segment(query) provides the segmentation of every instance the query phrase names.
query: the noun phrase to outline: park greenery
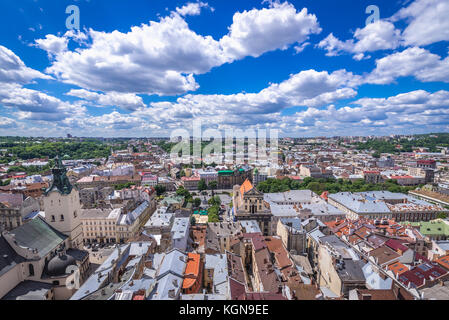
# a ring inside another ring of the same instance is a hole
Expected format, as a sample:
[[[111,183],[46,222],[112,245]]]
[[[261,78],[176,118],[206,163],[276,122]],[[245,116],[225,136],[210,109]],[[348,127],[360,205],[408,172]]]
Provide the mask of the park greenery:
[[[37,139],[14,137],[0,137],[0,149],[2,149],[5,156],[1,158],[1,163],[7,163],[18,159],[23,160],[38,158],[54,158],[58,155],[68,159],[81,159],[104,158],[110,155],[111,146],[98,139],[85,139],[82,141],[75,141],[67,139],[61,139],[56,141],[47,139]]]
[[[407,187],[398,185],[396,181],[392,180],[388,180],[379,184],[373,184],[365,182],[363,179],[358,179],[354,181],[341,179],[335,179],[331,178],[327,179],[315,179],[307,176],[303,181],[299,181],[290,179],[289,178],[279,179],[270,178],[265,181],[261,182],[257,185],[257,189],[265,193],[285,192],[291,190],[311,190],[319,195],[326,191],[330,193],[347,192],[381,191],[384,190],[392,192],[405,193],[416,188],[417,187]]]
[[[124,189],[129,188],[134,185],[136,185],[136,184],[132,182],[127,182],[129,183],[118,184],[114,186],[115,191],[116,190],[120,190]]]
[[[449,147],[449,133],[439,133],[435,134],[417,135],[410,139],[405,138],[384,140],[382,139],[370,139],[365,142],[360,142],[355,145],[358,150],[368,150],[375,151],[374,155],[377,157],[382,153],[412,152],[414,148],[422,147],[429,149],[429,152],[438,152],[441,150],[437,147]]]
[[[219,216],[220,207],[221,203],[221,200],[219,196],[213,196],[208,200],[208,204],[211,206],[208,209],[208,222],[218,222],[220,221]]]

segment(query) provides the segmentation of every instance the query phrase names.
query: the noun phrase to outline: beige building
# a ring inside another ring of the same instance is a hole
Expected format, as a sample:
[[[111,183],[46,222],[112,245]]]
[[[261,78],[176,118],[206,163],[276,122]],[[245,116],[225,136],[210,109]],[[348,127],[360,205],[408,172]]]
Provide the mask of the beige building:
[[[63,185],[58,186],[57,182],[54,182],[52,186],[47,190],[44,198],[43,199],[46,223],[68,236],[71,246],[75,248],[81,248],[83,241],[81,217],[81,206],[78,191],[69,184],[67,179],[67,183],[70,187]]]
[[[32,212],[36,212],[40,211],[39,201],[31,197],[27,197],[24,201],[22,194],[18,194],[2,193],[0,196],[0,231],[5,230],[11,230],[21,225],[22,225],[23,219],[25,217]]]
[[[358,288],[365,288],[366,280],[362,268],[365,263],[360,260],[354,260],[349,247],[334,235],[320,237],[320,245],[318,249],[318,284],[322,287],[328,288],[337,297],[348,297],[350,290]]]
[[[123,210],[118,218],[117,223],[116,229],[117,237],[117,242],[123,243],[137,236],[143,228],[145,224],[148,220],[153,212],[151,205],[148,201],[144,201],[138,206],[134,210],[127,212],[123,213]]]
[[[249,180],[247,180],[240,186],[236,185],[233,189],[233,212],[236,220],[257,220],[260,229],[264,235],[271,235],[273,230],[271,224],[272,214],[268,203],[264,201],[264,197],[263,193],[254,188]]]
[[[282,218],[278,220],[276,234],[280,237],[285,248],[289,251],[294,250],[298,254],[306,253],[307,246],[306,231],[302,226],[300,218]]]
[[[116,231],[118,218],[120,217],[121,212],[121,208],[117,208],[113,209],[88,209],[82,210],[81,220],[82,222],[84,244],[93,243],[116,243],[117,239],[117,233]]]

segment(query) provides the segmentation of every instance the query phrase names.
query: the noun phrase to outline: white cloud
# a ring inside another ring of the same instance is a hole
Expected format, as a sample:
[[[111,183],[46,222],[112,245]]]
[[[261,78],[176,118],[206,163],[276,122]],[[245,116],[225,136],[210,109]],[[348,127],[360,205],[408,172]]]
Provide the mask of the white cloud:
[[[354,54],[354,60],[360,60],[364,58],[366,52],[372,52],[380,50],[395,49],[400,45],[400,33],[391,22],[380,20],[370,24],[361,29],[358,28],[354,33],[354,38],[357,40],[350,39],[343,42],[337,38],[331,33],[317,45],[327,51],[326,56],[336,56],[345,52]]]
[[[173,102],[164,101],[151,103],[150,107],[138,109],[133,115],[150,121],[154,121],[165,128],[178,127],[191,119],[201,119],[209,125],[216,125],[221,127],[232,126],[238,127],[256,125],[260,123],[270,123],[274,124],[278,121],[283,122],[279,115],[283,109],[298,106],[311,106],[318,107],[337,101],[354,97],[357,93],[353,88],[360,82],[361,78],[343,70],[336,71],[330,74],[325,71],[306,70],[291,76],[286,80],[278,84],[272,84],[257,93],[241,93],[226,95],[217,94],[213,95],[186,95]]]
[[[192,15],[192,16],[201,14],[200,13],[202,8],[210,8],[212,12],[214,9],[210,7],[209,7],[208,3],[201,2],[197,2],[195,3],[188,3],[182,7],[178,7],[176,8],[176,12],[182,16]]]
[[[69,39],[65,37],[59,37],[49,34],[48,36],[47,34],[45,39],[38,39],[35,41],[37,46],[42,49],[46,51],[50,55],[56,55],[61,53],[67,50]]]
[[[364,135],[371,134],[390,134],[394,132],[405,133],[435,130],[446,131],[449,124],[449,112],[447,108],[449,101],[449,92],[443,90],[432,93],[422,90],[417,90],[386,98],[363,98],[352,103],[356,106],[351,107],[347,106],[339,109],[332,105],[323,110],[309,108],[290,116],[283,117],[282,122],[286,124],[284,131],[291,132],[300,131],[309,134],[337,134],[341,135],[356,134]]]
[[[51,77],[31,68],[27,67],[22,60],[9,49],[5,47],[0,45],[0,82],[7,83],[18,83],[23,84],[31,82],[34,79],[51,79]]]
[[[259,10],[255,9],[235,14],[228,34],[218,41],[209,36],[202,36],[191,30],[185,20],[176,11],[159,21],[132,27],[128,34],[117,31],[109,33],[90,30],[83,36],[92,40],[89,44],[84,40],[84,45],[74,51],[60,50],[61,40],[49,36],[45,39],[37,40],[39,46],[55,56],[47,72],[55,75],[59,80],[88,90],[108,92],[110,91],[132,93],[167,95],[175,95],[196,90],[198,86],[193,75],[208,73],[213,68],[249,56],[256,57],[266,52],[278,49],[284,49],[295,43],[299,44],[307,39],[309,35],[320,31],[316,17],[310,14],[304,9],[298,13],[292,4],[284,3]],[[68,38],[67,33],[63,38]]]
[[[1,115],[0,120],[0,129],[9,129],[16,128],[18,125],[16,120],[6,117],[2,117]]]
[[[128,93],[107,92],[106,94],[102,94],[90,91],[83,89],[71,89],[67,94],[67,95],[76,97],[90,101],[94,102],[93,106],[116,106],[128,110],[132,111],[145,106],[145,105],[141,97],[134,94]]]
[[[416,0],[407,7],[400,10],[392,17],[393,22],[403,19],[407,19],[408,25],[403,32],[402,35],[406,45],[426,45],[437,42],[449,40],[449,2],[446,0]]]
[[[13,110],[13,111],[19,119],[25,119],[51,121],[58,121],[70,116],[77,114],[82,114],[86,111],[84,107],[74,104],[68,103],[42,92],[35,90],[24,88],[16,84],[9,84],[1,87],[0,90],[0,103],[4,106]]]
[[[397,78],[401,77],[412,76],[421,81],[426,82],[436,81],[449,82],[449,57],[442,59],[437,55],[430,52],[428,50],[416,47],[412,47],[400,52],[394,53],[383,58],[376,60],[376,68],[367,76],[365,81],[366,83],[383,84],[387,84],[392,82]]]
[[[321,32],[316,16],[308,13],[307,9],[303,8],[299,13],[292,4],[286,2],[282,3],[273,3],[270,8],[256,9],[235,13],[233,19],[233,23],[229,28],[229,34],[223,37],[220,42],[227,56],[237,60],[247,56],[257,57],[266,52],[278,49],[286,49],[289,45],[297,43],[300,44],[308,39],[311,34],[317,34]]]
[[[297,54],[302,52],[305,48],[311,44],[310,42],[305,42],[300,45],[294,47],[294,49]]]

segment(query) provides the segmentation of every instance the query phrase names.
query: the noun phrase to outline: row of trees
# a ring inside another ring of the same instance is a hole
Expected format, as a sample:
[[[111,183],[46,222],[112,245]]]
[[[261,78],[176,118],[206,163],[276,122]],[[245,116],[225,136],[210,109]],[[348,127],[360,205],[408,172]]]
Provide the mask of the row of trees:
[[[219,216],[220,207],[221,203],[221,200],[219,196],[214,196],[209,199],[208,203],[210,206],[208,209],[208,222],[218,222],[220,221]]]
[[[21,159],[26,160],[36,158],[45,158],[43,157],[53,158],[57,155],[65,156],[70,159],[80,159],[103,158],[110,156],[110,146],[96,140],[91,141],[75,142],[76,141],[38,142],[31,141],[29,142],[11,142],[3,143],[7,150],[6,154],[12,154],[14,157],[5,157],[2,161],[9,161],[17,159]]]
[[[288,178],[282,179],[275,179],[271,178],[258,184],[257,189],[265,193],[285,192],[291,190],[311,190],[319,195],[326,190],[330,193],[349,192],[380,191],[384,190],[399,193],[409,193],[407,192],[414,189],[417,187],[407,187],[398,185],[395,180],[388,180],[380,184],[374,184],[368,183],[363,179],[358,179],[354,181],[341,179],[316,179],[308,177],[301,181],[293,180]]]
[[[203,191],[208,190],[212,190],[212,191],[217,189],[218,183],[217,185],[217,181],[212,181],[208,184],[206,183],[204,179],[200,179],[199,183],[198,184],[198,189],[200,192]]]

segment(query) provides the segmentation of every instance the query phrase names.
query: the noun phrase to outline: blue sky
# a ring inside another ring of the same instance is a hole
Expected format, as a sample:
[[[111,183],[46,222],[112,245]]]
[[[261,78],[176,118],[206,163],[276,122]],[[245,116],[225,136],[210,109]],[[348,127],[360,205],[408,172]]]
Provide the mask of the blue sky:
[[[5,0],[0,3],[2,15],[0,34],[0,135],[63,136],[68,133],[79,136],[168,136],[176,128],[191,128],[193,119],[201,120],[204,128],[219,129],[279,129],[281,136],[387,135],[449,131],[449,18],[449,4],[448,0],[340,1],[315,0],[295,1],[245,1],[91,0],[26,0],[20,1]],[[80,30],[67,30],[65,8],[74,4],[80,9]],[[380,20],[370,24],[365,22],[369,15],[365,11],[370,4],[379,7]]]

